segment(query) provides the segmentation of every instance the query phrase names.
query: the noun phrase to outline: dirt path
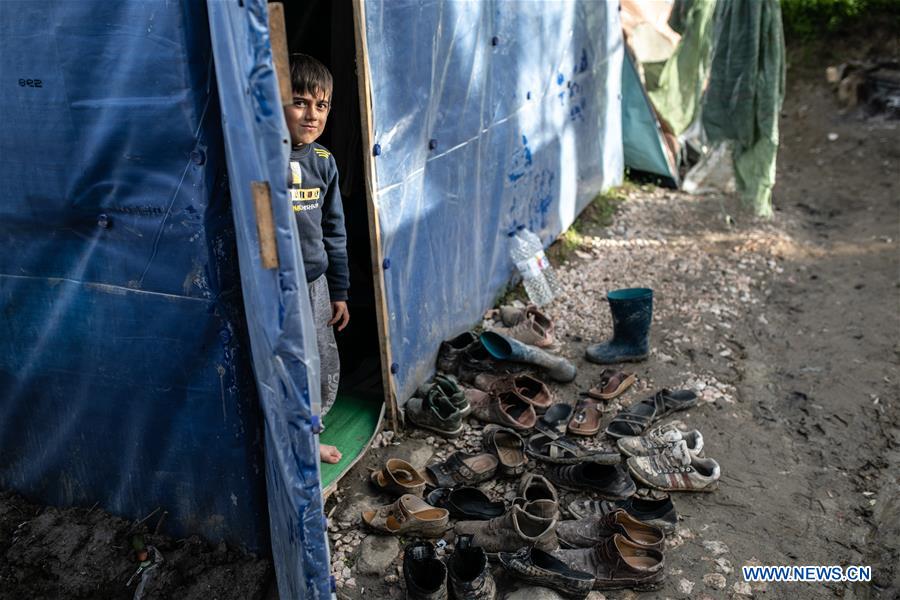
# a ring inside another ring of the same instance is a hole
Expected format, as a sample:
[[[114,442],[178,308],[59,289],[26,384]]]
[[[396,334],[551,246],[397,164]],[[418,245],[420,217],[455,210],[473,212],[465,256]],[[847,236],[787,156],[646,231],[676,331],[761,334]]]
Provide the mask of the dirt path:
[[[743,216],[731,200],[714,196],[700,198],[648,188],[632,190],[610,227],[581,222],[582,245],[559,272],[568,294],[548,309],[558,322],[566,353],[581,368],[575,384],[556,389],[559,399],[571,402],[596,379],[601,368],[581,362],[584,346],[611,331],[604,292],[621,287],[650,286],[656,293],[651,359],[634,367],[642,382],[622,399],[625,405],[660,387],[690,386],[701,391],[702,405],[678,417],[705,434],[707,455],[719,461],[724,475],[717,493],[674,497],[682,522],[667,544],[668,576],[664,590],[639,597],[726,598],[764,595],[768,598],[894,598],[900,591],[900,486],[900,421],[897,410],[900,300],[900,124],[843,115],[816,71],[814,82],[791,84],[783,115],[775,219],[765,224]],[[389,456],[403,456],[420,465],[459,449],[478,448],[478,424],[455,445],[414,431],[369,455],[343,483],[333,517],[334,567],[341,597],[400,597],[398,541],[364,535],[356,526],[359,508],[390,499],[373,497],[365,482],[367,471]],[[873,584],[743,583],[740,566],[751,565],[872,565]],[[521,588],[498,573],[504,598],[556,598],[544,588]],[[513,488],[504,481],[485,487],[493,496],[511,498]],[[634,597],[632,591],[606,594],[610,598]]]

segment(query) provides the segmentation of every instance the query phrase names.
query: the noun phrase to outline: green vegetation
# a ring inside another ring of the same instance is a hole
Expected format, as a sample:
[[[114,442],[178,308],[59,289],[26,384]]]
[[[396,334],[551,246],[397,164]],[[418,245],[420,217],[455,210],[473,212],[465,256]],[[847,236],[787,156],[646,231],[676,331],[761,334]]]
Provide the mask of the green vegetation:
[[[804,39],[811,39],[844,32],[856,27],[863,26],[868,23],[874,24],[900,26],[900,12],[897,0],[782,0],[782,14],[785,33],[788,38],[797,37]]]
[[[548,256],[554,264],[561,264],[569,260],[574,252],[582,246],[585,235],[595,234],[599,228],[610,226],[620,204],[627,199],[629,191],[637,187],[631,182],[627,181],[622,185],[598,194],[573,223],[548,250]]]

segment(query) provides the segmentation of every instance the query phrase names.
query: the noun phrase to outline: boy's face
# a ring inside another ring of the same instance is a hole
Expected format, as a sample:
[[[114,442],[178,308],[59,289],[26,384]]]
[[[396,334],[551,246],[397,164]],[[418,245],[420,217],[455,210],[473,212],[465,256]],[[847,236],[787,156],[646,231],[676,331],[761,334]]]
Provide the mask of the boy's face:
[[[330,90],[318,90],[314,93],[310,92],[299,93],[295,91],[293,95],[293,104],[284,108],[285,116],[292,140],[292,145],[310,144],[322,135],[330,108]]]

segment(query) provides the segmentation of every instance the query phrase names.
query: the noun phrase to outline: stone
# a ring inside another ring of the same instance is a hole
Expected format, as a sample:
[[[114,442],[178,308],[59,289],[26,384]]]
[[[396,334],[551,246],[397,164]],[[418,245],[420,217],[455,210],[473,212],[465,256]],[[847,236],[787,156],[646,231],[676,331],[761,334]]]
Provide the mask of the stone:
[[[718,570],[727,575],[733,573],[733,568],[731,562],[727,559],[721,557],[714,560]]]
[[[341,578],[345,580],[350,578],[352,575],[351,569],[348,567],[344,567],[342,571],[341,572]]]
[[[678,588],[681,593],[689,596],[692,592],[695,584],[692,582],[684,578],[681,578],[678,583]]]
[[[720,541],[703,541],[703,547],[707,550],[713,553],[714,556],[719,556],[725,554],[729,552],[727,545]]]
[[[369,495],[361,493],[357,493],[349,497],[343,505],[339,505],[335,517],[342,522],[346,522],[348,527],[352,524],[360,522],[362,511],[372,508],[377,505],[377,499]]]
[[[400,550],[398,541],[395,537],[381,536],[368,536],[360,545],[359,555],[355,565],[356,570],[359,574],[372,575],[379,575],[387,571],[396,558]]]
[[[703,576],[703,580],[706,585],[710,588],[720,590],[725,588],[727,583],[725,576],[719,573],[708,573]]]
[[[506,600],[564,600],[564,596],[562,596],[556,592],[548,588],[536,586],[525,586],[517,589],[513,592],[506,596]]]
[[[588,594],[585,600],[607,600],[606,596],[602,593],[598,591],[593,591]]]
[[[735,582],[732,588],[735,594],[747,596],[752,596],[753,594],[751,586],[747,582],[743,581]]]

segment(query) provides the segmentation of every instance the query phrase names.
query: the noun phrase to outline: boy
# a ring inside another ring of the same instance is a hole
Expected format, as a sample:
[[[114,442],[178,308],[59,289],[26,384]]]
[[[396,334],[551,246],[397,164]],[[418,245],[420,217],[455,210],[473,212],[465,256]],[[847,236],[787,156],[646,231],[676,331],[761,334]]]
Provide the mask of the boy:
[[[336,397],[340,373],[339,357],[332,326],[336,325],[339,332],[347,326],[350,317],[346,302],[349,286],[349,274],[344,222],[336,163],[329,151],[314,141],[322,135],[330,108],[333,85],[332,75],[321,62],[305,54],[293,54],[291,68],[293,104],[284,108],[285,118],[292,140],[289,187],[291,202],[297,221],[320,358],[322,417],[330,409]],[[334,446],[320,444],[320,460],[334,464],[341,459],[341,452]]]

